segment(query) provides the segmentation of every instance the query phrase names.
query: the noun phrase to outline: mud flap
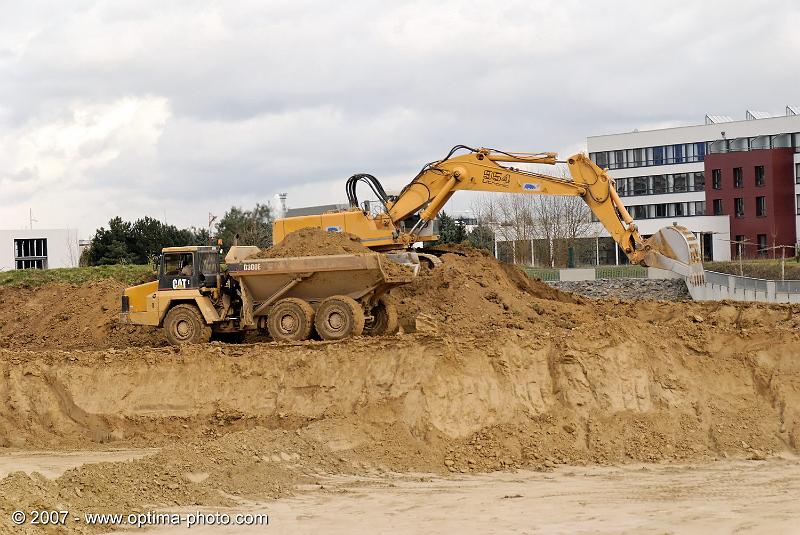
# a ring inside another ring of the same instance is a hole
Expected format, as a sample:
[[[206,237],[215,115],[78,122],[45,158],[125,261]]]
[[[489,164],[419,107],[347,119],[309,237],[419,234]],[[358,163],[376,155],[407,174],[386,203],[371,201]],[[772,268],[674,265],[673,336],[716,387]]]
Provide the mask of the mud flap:
[[[241,324],[245,326],[254,326],[255,324],[253,313],[254,302],[251,293],[246,284],[245,281],[240,279],[239,283],[240,285],[240,294],[242,301]]]

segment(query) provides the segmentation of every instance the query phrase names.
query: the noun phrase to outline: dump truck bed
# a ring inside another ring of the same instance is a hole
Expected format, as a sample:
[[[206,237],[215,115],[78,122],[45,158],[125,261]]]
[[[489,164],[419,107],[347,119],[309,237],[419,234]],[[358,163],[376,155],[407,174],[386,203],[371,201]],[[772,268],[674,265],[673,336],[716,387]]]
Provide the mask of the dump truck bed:
[[[228,256],[228,274],[239,282],[247,291],[254,302],[267,302],[277,297],[297,297],[313,304],[333,295],[345,295],[359,300],[368,295],[381,295],[393,287],[410,282],[413,278],[412,271],[398,266],[379,254],[353,254],[263,259],[253,258],[239,259],[235,254]]]

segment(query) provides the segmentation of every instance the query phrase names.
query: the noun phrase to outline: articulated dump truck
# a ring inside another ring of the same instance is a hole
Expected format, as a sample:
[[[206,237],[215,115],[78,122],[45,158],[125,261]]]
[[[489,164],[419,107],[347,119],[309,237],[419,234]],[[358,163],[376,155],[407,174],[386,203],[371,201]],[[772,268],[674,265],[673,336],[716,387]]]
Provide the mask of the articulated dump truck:
[[[390,334],[399,329],[397,310],[387,292],[393,287],[410,282],[415,274],[413,270],[401,268],[380,254],[318,256],[262,259],[253,257],[260,251],[255,247],[232,247],[225,258],[226,269],[223,269],[220,249],[209,246],[165,248],[160,255],[157,280],[125,289],[122,297],[121,318],[122,323],[163,327],[167,340],[174,345],[206,342],[213,336],[226,341],[242,341],[246,332],[256,330],[269,333],[274,341],[299,341],[309,339],[315,332],[322,340],[339,340],[350,336]]]

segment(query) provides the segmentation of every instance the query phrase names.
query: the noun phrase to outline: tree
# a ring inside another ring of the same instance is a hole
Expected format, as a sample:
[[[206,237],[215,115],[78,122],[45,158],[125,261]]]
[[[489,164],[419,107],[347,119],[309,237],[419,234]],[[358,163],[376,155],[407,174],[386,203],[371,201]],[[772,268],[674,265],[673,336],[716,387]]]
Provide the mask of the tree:
[[[136,255],[130,251],[132,243],[132,223],[123,220],[118,216],[109,221],[108,231],[102,227],[98,229],[91,243],[89,253],[89,265],[105,265],[123,263],[135,263]]]
[[[457,220],[451,217],[444,212],[441,212],[439,216],[439,237],[438,244],[444,244],[461,243],[467,239],[467,233],[463,221]]]
[[[565,196],[512,194],[490,194],[477,199],[472,208],[481,225],[487,225],[496,231],[498,242],[515,242],[511,250],[517,251],[513,259],[527,261],[535,255],[531,248],[531,240],[539,241],[535,256],[539,258],[546,258],[549,266],[566,264],[568,248],[576,246],[578,238],[590,236],[593,226],[590,208],[581,198]],[[561,169],[561,177],[569,179],[569,175],[566,169]]]
[[[494,250],[494,242],[495,238],[493,230],[489,226],[483,225],[478,225],[468,234],[467,241],[475,248],[487,250],[493,254]]]
[[[179,229],[173,225],[167,225],[151,217],[146,216],[131,223],[116,217],[110,220],[108,229],[101,227],[96,233],[86,254],[86,262],[90,265],[131,264],[147,264],[152,256],[160,252],[163,247],[204,244],[208,243],[208,234],[205,230],[198,232],[193,229]]]
[[[271,206],[267,204],[257,204],[252,210],[244,210],[239,207],[233,207],[227,211],[217,224],[217,237],[223,240],[223,247],[227,248],[234,244],[237,234],[239,245],[254,245],[261,248],[271,247],[272,243],[272,224],[273,218]]]
[[[156,219],[146,216],[132,223],[117,217],[110,220],[107,228],[102,227],[98,229],[88,249],[84,254],[81,261],[91,265],[128,264],[147,264],[152,257],[166,247],[193,245],[207,245],[213,241],[208,229],[191,227],[187,229],[180,229],[173,225],[167,225]],[[231,207],[217,225],[218,235],[223,241],[225,247],[232,245],[235,235],[239,235],[239,243],[261,247],[271,247],[272,235],[272,215],[270,206],[266,204],[257,204],[253,210],[243,210],[237,207]]]
[[[173,225],[167,225],[151,217],[146,216],[134,222],[131,230],[133,242],[132,249],[138,257],[139,263],[145,263],[154,255],[159,253],[163,247],[204,244],[197,240],[195,233],[190,229],[179,229]]]

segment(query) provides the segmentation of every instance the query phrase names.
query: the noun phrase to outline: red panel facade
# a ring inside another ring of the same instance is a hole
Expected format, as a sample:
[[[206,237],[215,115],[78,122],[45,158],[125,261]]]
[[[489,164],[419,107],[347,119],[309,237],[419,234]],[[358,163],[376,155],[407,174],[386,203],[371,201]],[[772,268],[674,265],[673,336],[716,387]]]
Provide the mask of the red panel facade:
[[[767,246],[784,245],[794,246],[796,242],[794,195],[793,148],[778,148],[705,155],[706,215],[715,215],[715,200],[722,200],[723,215],[730,216],[731,240],[736,240],[736,236],[743,236],[749,241],[744,250],[745,257],[755,257],[758,253],[758,235],[766,236]],[[761,187],[756,185],[757,166],[763,166],[764,183]],[[757,197],[765,197],[764,215],[757,216]],[[721,189],[714,189],[714,169],[721,172]],[[735,187],[733,171],[741,167],[741,187]],[[735,201],[739,197],[743,202],[743,216],[737,218]],[[732,259],[737,256],[736,244],[731,244]],[[787,255],[795,254],[793,250],[787,250]],[[772,256],[773,251],[769,250],[765,255]],[[780,250],[775,255],[780,256]]]

